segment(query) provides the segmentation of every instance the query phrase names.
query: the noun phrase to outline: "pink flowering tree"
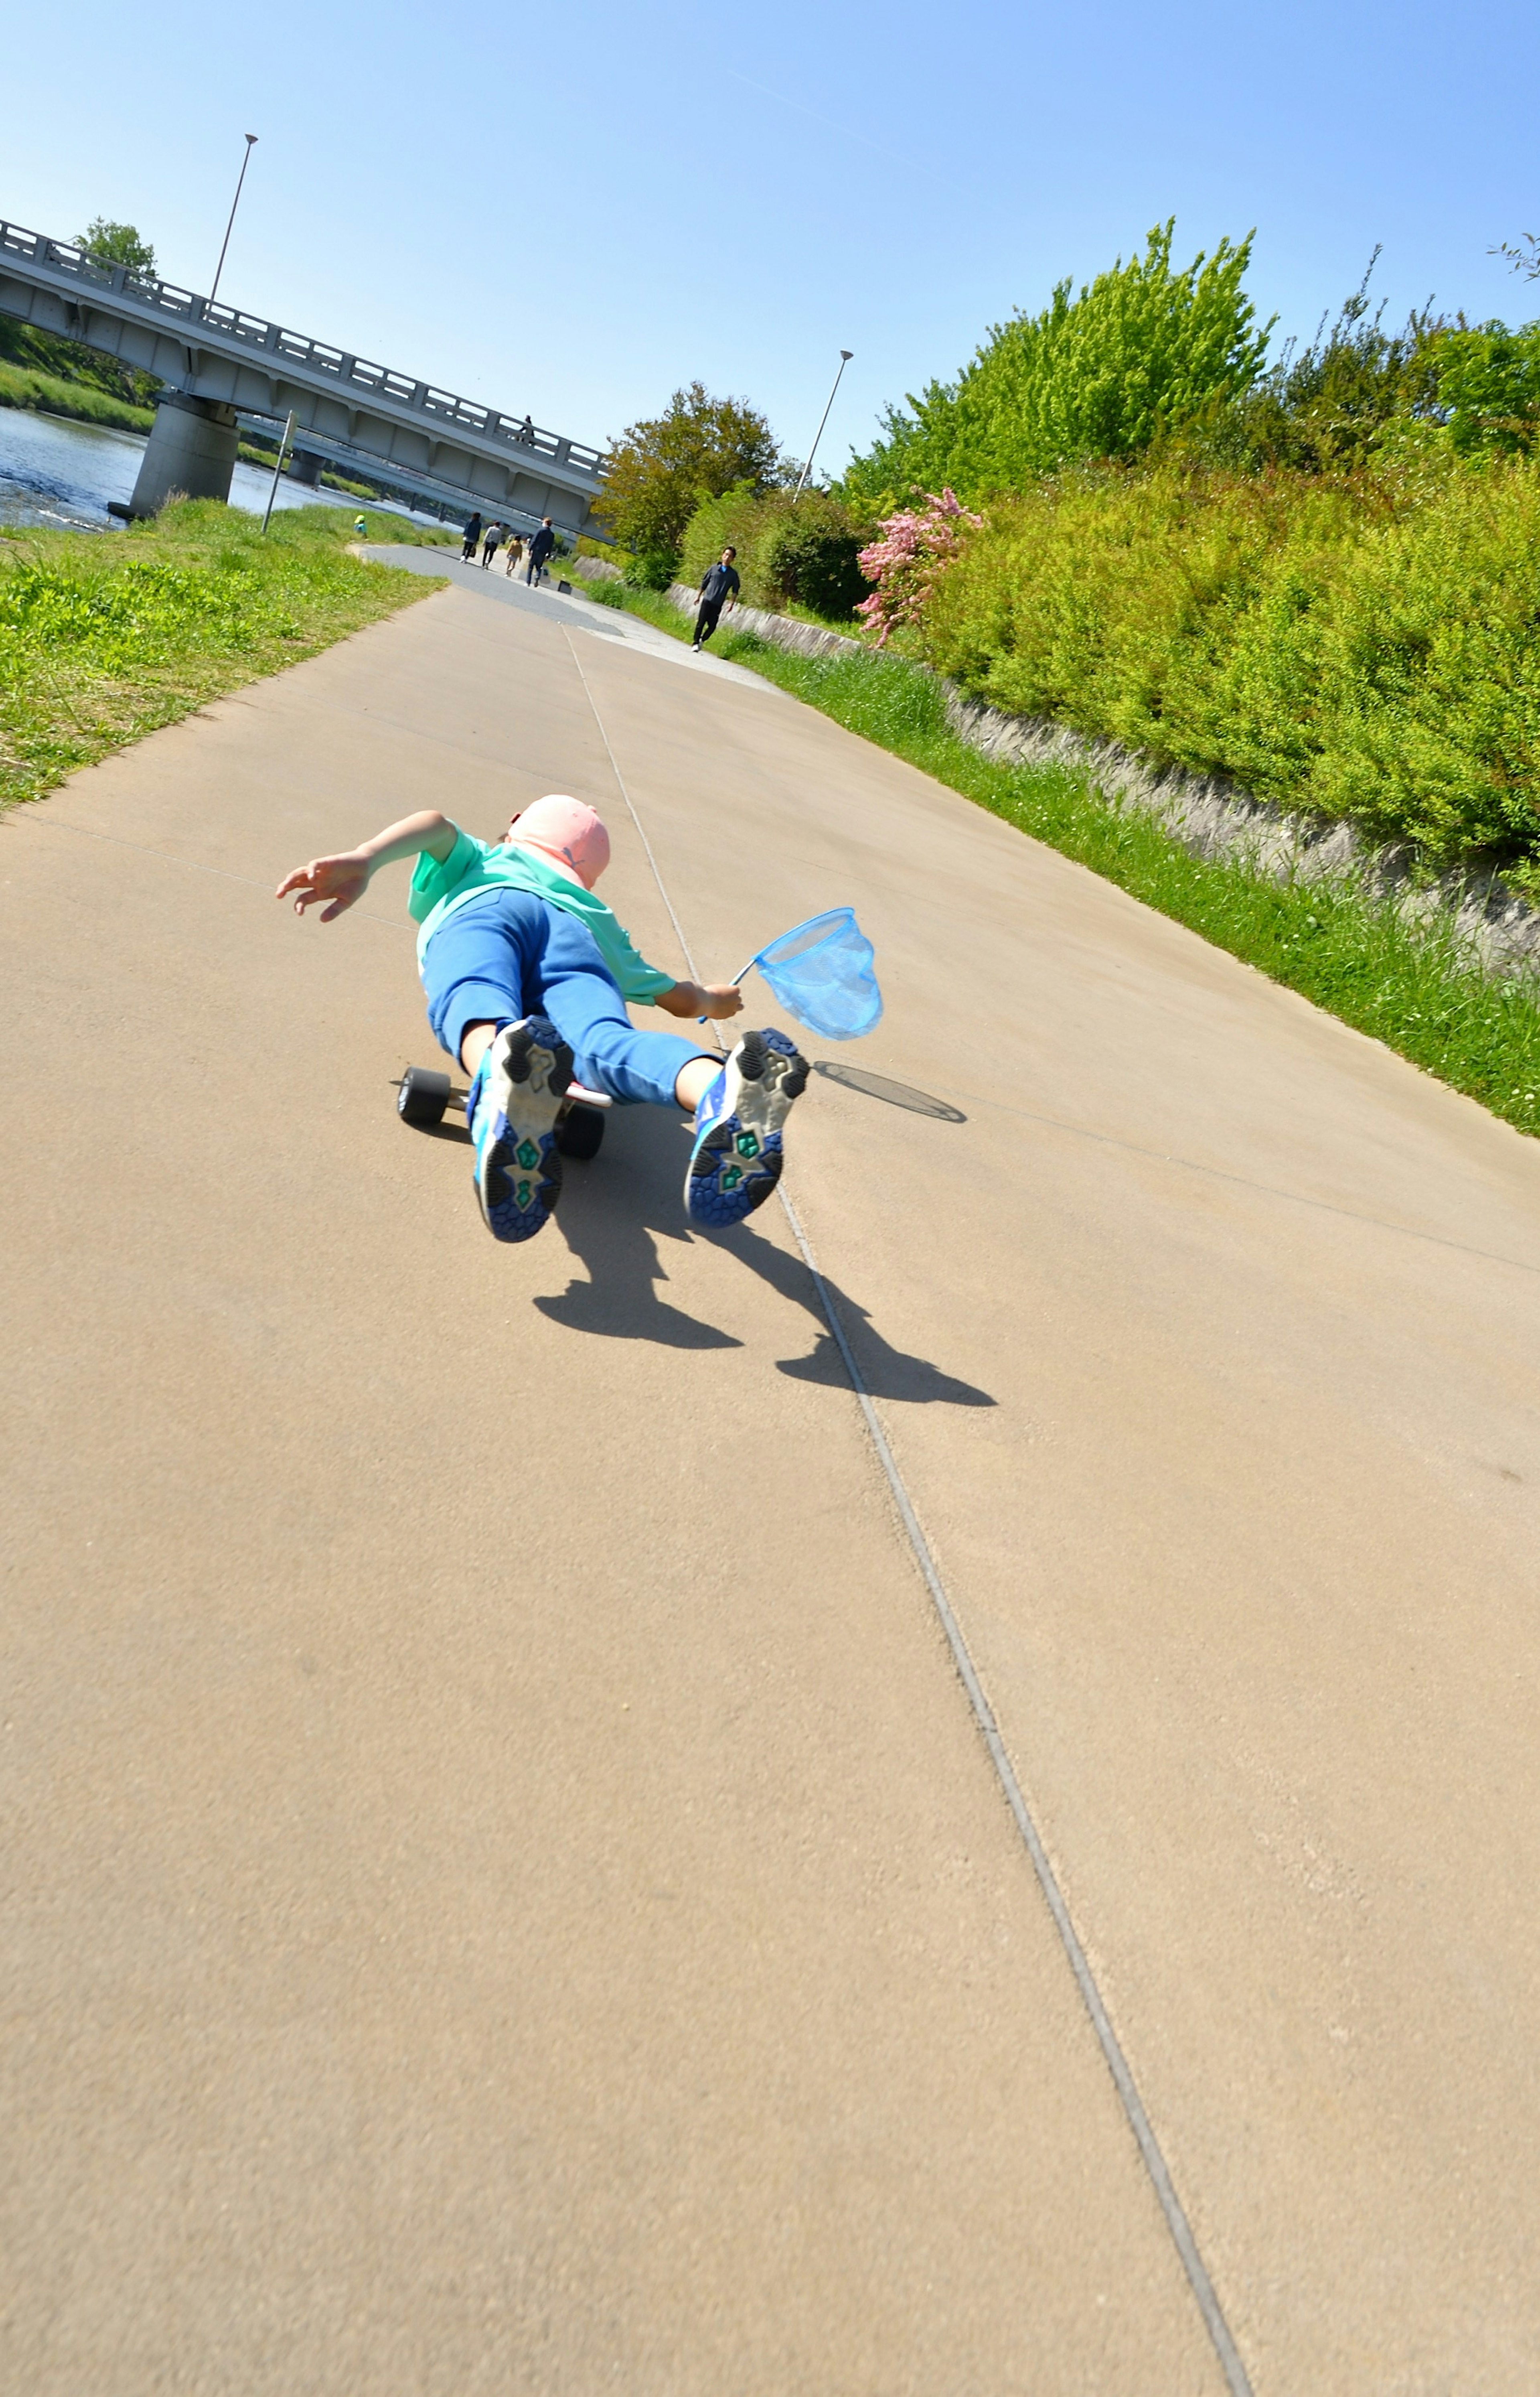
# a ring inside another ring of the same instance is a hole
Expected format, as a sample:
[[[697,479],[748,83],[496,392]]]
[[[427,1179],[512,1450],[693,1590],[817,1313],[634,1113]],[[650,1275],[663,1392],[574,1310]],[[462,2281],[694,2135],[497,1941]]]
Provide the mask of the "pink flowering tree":
[[[860,570],[877,586],[855,611],[878,630],[877,647],[883,647],[896,627],[917,623],[939,569],[958,553],[964,527],[979,527],[983,518],[963,508],[949,487],[939,497],[928,493],[923,510],[903,510],[881,521],[881,537],[859,553]]]

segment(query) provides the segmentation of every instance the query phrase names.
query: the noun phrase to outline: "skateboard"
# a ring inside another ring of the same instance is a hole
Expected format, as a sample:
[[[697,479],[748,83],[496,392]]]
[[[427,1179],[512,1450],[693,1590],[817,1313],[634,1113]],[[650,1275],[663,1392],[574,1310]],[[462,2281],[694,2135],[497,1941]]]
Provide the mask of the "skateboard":
[[[441,1123],[452,1099],[465,1100],[464,1091],[456,1091],[448,1074],[435,1069],[408,1066],[397,1085],[397,1112],[405,1122],[416,1129],[433,1129]],[[599,1108],[571,1098],[564,1102],[555,1127],[556,1146],[564,1158],[578,1160],[591,1159],[601,1148],[605,1130],[605,1114]]]

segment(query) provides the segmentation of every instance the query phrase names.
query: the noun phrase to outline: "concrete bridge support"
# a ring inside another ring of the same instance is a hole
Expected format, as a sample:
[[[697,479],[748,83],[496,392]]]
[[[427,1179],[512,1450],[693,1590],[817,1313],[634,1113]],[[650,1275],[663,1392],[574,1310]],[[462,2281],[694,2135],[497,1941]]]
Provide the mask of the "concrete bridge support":
[[[198,397],[181,391],[166,391],[157,398],[154,422],[127,511],[135,518],[156,515],[174,490],[191,497],[228,500],[238,445],[236,412],[224,402]]]
[[[292,452],[288,472],[290,479],[302,486],[314,487],[318,485],[320,475],[327,461],[316,452],[297,448]]]

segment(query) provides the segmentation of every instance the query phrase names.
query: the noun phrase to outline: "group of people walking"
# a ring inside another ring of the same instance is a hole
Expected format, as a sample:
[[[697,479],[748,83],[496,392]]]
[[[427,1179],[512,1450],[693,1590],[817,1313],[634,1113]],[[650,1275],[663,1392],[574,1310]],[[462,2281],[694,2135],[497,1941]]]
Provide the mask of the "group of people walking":
[[[538,587],[556,545],[552,519],[547,516],[527,542],[508,524],[497,521],[485,522],[479,511],[474,513],[463,528],[462,559],[475,563],[478,543],[481,549],[480,565],[488,570],[500,546],[504,549],[504,575],[511,579],[522,563],[525,566],[525,583]]]

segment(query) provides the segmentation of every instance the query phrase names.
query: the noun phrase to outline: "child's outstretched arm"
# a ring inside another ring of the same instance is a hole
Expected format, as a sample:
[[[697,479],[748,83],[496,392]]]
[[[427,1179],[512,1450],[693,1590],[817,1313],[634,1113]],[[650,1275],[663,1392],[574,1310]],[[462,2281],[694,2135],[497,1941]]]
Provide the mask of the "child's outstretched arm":
[[[312,905],[322,904],[321,922],[329,923],[362,897],[375,871],[385,864],[428,852],[440,864],[448,858],[458,837],[458,826],[436,810],[422,810],[390,825],[351,851],[316,859],[288,874],[276,889],[279,898],[293,893],[295,913],[301,915]]]
[[[744,1004],[741,992],[736,984],[703,985],[691,982],[680,982],[656,998],[653,1004],[675,1016],[703,1020],[724,1020],[740,1011]]]

